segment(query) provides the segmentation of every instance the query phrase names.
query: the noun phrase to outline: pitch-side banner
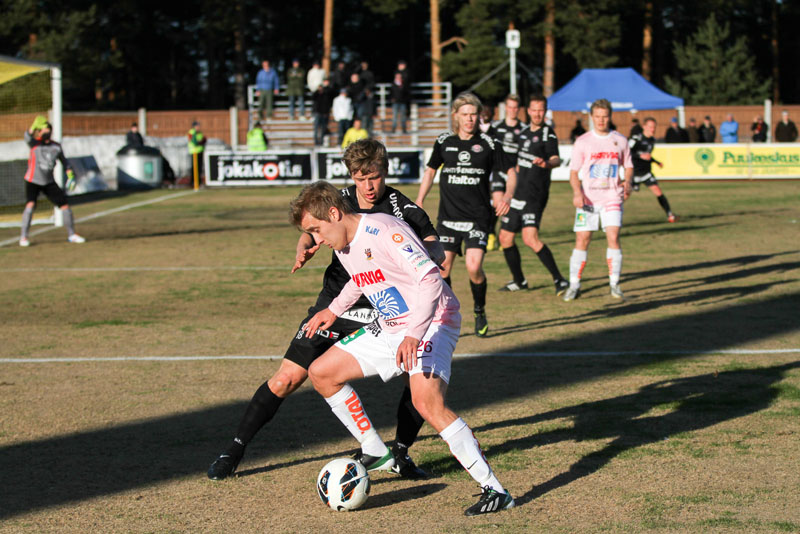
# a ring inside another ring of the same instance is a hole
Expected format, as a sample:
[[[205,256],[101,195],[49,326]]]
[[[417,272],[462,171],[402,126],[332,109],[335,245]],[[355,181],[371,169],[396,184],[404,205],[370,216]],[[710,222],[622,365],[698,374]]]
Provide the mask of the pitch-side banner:
[[[386,183],[418,183],[422,175],[422,163],[423,151],[419,149],[388,149],[389,170]],[[335,183],[349,181],[349,174],[341,159],[343,151],[336,149],[322,149],[316,151],[318,178],[328,180]]]
[[[248,186],[265,185],[297,185],[311,182],[313,178],[311,150],[292,150],[290,151],[251,152],[219,152],[207,151],[205,158],[207,185],[214,186],[244,185]]]
[[[658,143],[653,152],[653,157],[663,164],[663,168],[653,165],[652,172],[658,179],[675,180],[708,179],[800,179],[800,144],[668,144]],[[552,172],[552,179],[560,181],[569,180],[569,167],[572,151],[572,145],[562,145],[558,147],[563,164]]]

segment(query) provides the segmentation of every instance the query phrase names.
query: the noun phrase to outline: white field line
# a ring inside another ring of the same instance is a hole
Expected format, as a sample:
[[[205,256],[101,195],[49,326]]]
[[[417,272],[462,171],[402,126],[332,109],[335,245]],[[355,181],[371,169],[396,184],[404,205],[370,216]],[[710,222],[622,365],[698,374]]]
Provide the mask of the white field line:
[[[800,347],[789,349],[764,349],[760,350],[738,349],[636,351],[588,351],[534,352],[474,353],[458,353],[453,355],[454,359],[462,359],[482,357],[514,357],[525,358],[548,357],[584,357],[617,356],[660,355],[672,356],[693,355],[759,355],[782,354],[800,354]],[[146,356],[96,357],[26,358],[21,357],[13,358],[0,358],[0,363],[62,363],[85,362],[117,362],[140,361],[153,362],[228,360],[267,360],[274,361],[283,359],[282,355],[221,355],[217,356]]]
[[[137,267],[82,267],[68,268],[48,267],[12,268],[0,269],[0,272],[12,273],[51,272],[124,272],[189,271],[216,271],[221,270],[244,271],[290,271],[292,267],[280,266],[178,266],[174,267],[166,266],[141,266]],[[328,267],[324,265],[322,266],[304,266],[303,269],[324,269]]]
[[[95,213],[75,220],[76,223],[80,223],[109,215],[147,205],[184,196],[195,193],[195,191],[190,190],[148,200],[134,203],[119,207]],[[35,230],[30,232],[29,235],[31,237],[60,228],[55,226],[48,226],[48,227]],[[0,247],[19,242],[19,238],[13,238],[0,241]]]

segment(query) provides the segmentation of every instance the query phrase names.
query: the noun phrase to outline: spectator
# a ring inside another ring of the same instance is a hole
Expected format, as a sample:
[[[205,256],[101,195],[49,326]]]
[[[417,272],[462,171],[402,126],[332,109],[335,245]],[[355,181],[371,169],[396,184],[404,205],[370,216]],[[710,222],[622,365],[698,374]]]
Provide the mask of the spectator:
[[[738,143],[738,122],[735,121],[733,115],[729,113],[726,120],[720,125],[720,135],[723,143]]]
[[[126,135],[126,146],[132,146],[139,147],[144,146],[143,138],[138,129],[138,124],[134,121]]]
[[[304,91],[305,71],[300,67],[299,60],[294,59],[292,65],[287,74],[287,93],[289,104],[289,113],[291,120],[296,120],[295,110],[296,102],[299,101],[300,115],[301,120],[305,120],[305,110]]]
[[[349,77],[348,77],[345,64],[343,61],[339,61],[334,71],[331,76],[331,81],[333,88],[337,93],[343,88],[347,86]]]
[[[266,151],[268,148],[268,139],[266,134],[263,129],[262,123],[257,120],[253,123],[253,128],[247,132],[247,146],[249,151]]]
[[[397,66],[397,70],[396,68],[395,74],[399,73],[402,76],[405,87],[410,87],[411,80],[410,79],[410,74],[407,68],[407,64],[405,60],[399,60]]]
[[[643,133],[643,129],[638,118],[635,117],[631,119],[632,125],[632,127],[630,131],[629,138],[633,137],[634,135],[638,135]]]
[[[312,109],[314,116],[314,134],[315,146],[322,146],[324,141],[324,136],[328,134],[328,126],[334,91],[330,86],[330,82],[328,78],[324,78],[322,84],[318,86],[316,91],[312,96]]]
[[[276,71],[270,68],[270,62],[266,60],[262,62],[262,70],[257,73],[256,80],[256,95],[259,99],[259,116],[261,119],[268,118],[272,118],[273,112],[273,95],[279,94],[279,79]]]
[[[686,130],[688,138],[688,142],[693,143],[697,143],[702,142],[701,139],[700,132],[697,126],[695,118],[690,118],[688,127]]]
[[[338,140],[337,142],[340,146],[343,142],[345,133],[349,129],[354,113],[352,101],[349,97],[345,88],[339,90],[339,95],[333,101],[332,108],[333,118],[338,124]]]
[[[309,91],[313,94],[322,83],[326,76],[325,70],[320,67],[319,61],[315,61],[310,69],[307,74],[307,79],[306,79]]]
[[[486,106],[481,109],[479,116],[479,128],[482,133],[485,133],[494,139],[497,139],[496,131],[492,124],[494,115],[494,109],[493,105],[487,103]],[[490,233],[494,234],[493,228],[492,228]]]
[[[794,122],[789,119],[788,111],[784,110],[781,114],[781,120],[775,128],[775,142],[795,142],[798,137],[798,131]]]
[[[767,141],[768,129],[768,124],[764,122],[762,116],[756,116],[755,120],[751,126],[752,138],[752,142],[760,142],[764,143]]]
[[[670,122],[670,127],[666,130],[665,141],[667,143],[688,143],[688,137],[687,133],[684,129],[679,126],[677,118],[673,117]]]
[[[700,142],[705,143],[714,143],[716,139],[716,128],[711,121],[709,116],[705,116],[702,124],[699,129],[700,137]]]
[[[363,83],[365,91],[367,89],[374,91],[375,80],[375,76],[373,72],[369,70],[369,65],[367,61],[362,61],[359,73],[360,78]]]
[[[357,116],[353,121],[352,125],[346,132],[341,145],[342,149],[346,149],[351,143],[364,139],[368,139],[369,137],[367,130],[362,127],[362,122]]]
[[[581,119],[576,119],[576,123],[574,128],[570,131],[570,137],[571,143],[575,144],[575,140],[586,132],[585,128],[582,125]]]
[[[354,109],[357,109],[363,97],[364,85],[360,78],[358,73],[351,74],[349,83],[347,87],[347,93],[352,102]]]
[[[190,129],[187,135],[188,141],[188,150],[191,161],[192,175],[197,177],[197,183],[199,187],[204,184],[203,173],[203,153],[206,142],[206,138],[200,129],[198,121],[193,121]]]
[[[376,112],[376,106],[375,97],[371,88],[365,88],[362,99],[357,110],[357,115],[361,120],[365,129],[371,138],[373,131],[373,118]]]
[[[393,115],[391,133],[395,133],[398,123],[400,123],[403,134],[407,133],[407,128],[406,124],[408,111],[408,107],[410,99],[410,92],[407,85],[404,80],[403,74],[399,71],[395,73],[393,82],[390,89],[390,93],[392,102],[392,113]]]

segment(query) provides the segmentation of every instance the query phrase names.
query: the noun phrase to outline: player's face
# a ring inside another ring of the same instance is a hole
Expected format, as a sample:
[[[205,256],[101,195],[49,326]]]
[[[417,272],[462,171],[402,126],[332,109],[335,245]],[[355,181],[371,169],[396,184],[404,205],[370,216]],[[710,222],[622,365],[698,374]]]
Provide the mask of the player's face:
[[[476,123],[478,119],[478,112],[476,106],[468,104],[464,104],[456,111],[456,122],[457,122],[460,135],[470,135],[475,131]]]
[[[510,119],[516,121],[518,116],[519,108],[519,103],[513,100],[506,100],[505,104],[506,106],[506,120]]]
[[[607,109],[601,108],[596,108],[592,111],[591,115],[594,126],[595,131],[600,134],[605,134],[609,132],[610,113]]]
[[[365,173],[356,170],[351,176],[355,184],[360,208],[365,209],[372,208],[377,201],[382,197],[385,190],[385,182],[384,177],[381,172],[373,169]]]
[[[348,244],[345,226],[341,219],[341,215],[336,208],[330,208],[330,220],[320,220],[305,211],[300,221],[302,230],[312,235],[316,243],[321,246],[325,245],[334,250],[343,250]]]
[[[531,101],[527,110],[529,118],[531,125],[537,128],[541,127],[544,123],[544,121],[546,110],[546,106],[545,102],[541,101]]]
[[[656,127],[656,122],[654,121],[646,121],[643,125],[643,132],[646,137],[653,137],[655,133]]]

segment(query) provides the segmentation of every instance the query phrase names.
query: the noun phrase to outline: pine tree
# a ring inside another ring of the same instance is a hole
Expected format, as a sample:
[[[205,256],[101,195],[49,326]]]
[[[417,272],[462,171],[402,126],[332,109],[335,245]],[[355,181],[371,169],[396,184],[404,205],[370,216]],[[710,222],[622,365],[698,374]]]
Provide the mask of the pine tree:
[[[721,27],[712,14],[684,44],[675,43],[673,49],[680,75],[677,80],[666,76],[665,85],[668,92],[683,97],[688,105],[737,105],[758,103],[768,98],[771,85],[771,79],[762,80],[759,77],[754,58],[750,52],[746,37],[742,36],[732,42],[728,23]]]

